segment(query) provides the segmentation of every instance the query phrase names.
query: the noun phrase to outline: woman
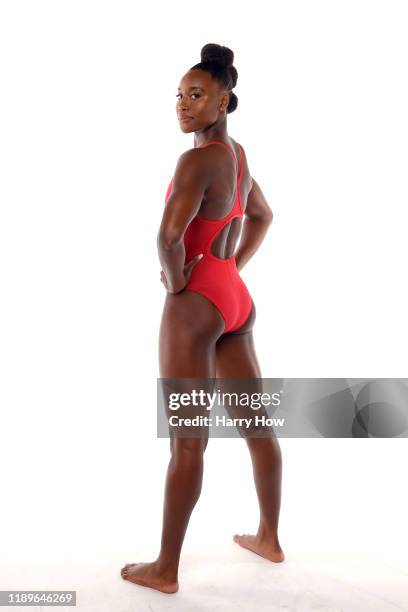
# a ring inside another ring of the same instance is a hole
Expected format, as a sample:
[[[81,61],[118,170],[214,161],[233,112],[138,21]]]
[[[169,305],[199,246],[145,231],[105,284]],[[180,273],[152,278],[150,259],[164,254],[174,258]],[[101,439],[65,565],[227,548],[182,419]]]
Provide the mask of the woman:
[[[237,81],[237,72],[233,64],[233,53],[229,48],[215,44],[206,44],[201,51],[201,62],[193,66],[182,78],[177,95],[177,113],[181,130],[186,134],[194,131],[194,147],[181,154],[166,195],[166,203],[158,236],[158,251],[162,266],[161,279],[167,291],[160,331],[160,378],[262,378],[254,347],[252,331],[255,319],[255,307],[239,272],[261,245],[272,219],[272,213],[256,181],[251,177],[243,148],[227,135],[227,115],[236,109],[238,101],[233,89]],[[126,564],[121,571],[122,577],[137,584],[172,593],[178,591],[178,567],[183,540],[191,513],[200,495],[203,472],[203,456],[209,436],[190,438],[171,437],[171,454],[166,483],[161,550],[155,562]],[[277,534],[280,503],[281,473],[281,454],[277,439],[271,435],[267,437],[250,437],[246,439],[253,465],[254,477],[260,510],[260,522],[256,535],[234,535],[236,543],[274,562],[285,560]],[[245,219],[238,250],[234,253],[244,214]]]

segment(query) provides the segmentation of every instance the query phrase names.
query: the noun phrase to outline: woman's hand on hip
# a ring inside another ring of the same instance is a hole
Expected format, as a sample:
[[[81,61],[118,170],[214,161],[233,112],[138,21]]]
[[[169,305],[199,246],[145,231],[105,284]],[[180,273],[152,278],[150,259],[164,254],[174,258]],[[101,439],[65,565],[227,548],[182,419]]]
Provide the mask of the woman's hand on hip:
[[[184,265],[184,271],[183,269],[184,277],[184,282],[182,286],[170,287],[169,286],[168,280],[163,270],[161,270],[160,277],[161,282],[163,283],[166,289],[169,293],[176,294],[182,291],[188,283],[190,279],[193,269],[198,262],[199,262],[203,255],[202,252],[191,259],[188,263]]]

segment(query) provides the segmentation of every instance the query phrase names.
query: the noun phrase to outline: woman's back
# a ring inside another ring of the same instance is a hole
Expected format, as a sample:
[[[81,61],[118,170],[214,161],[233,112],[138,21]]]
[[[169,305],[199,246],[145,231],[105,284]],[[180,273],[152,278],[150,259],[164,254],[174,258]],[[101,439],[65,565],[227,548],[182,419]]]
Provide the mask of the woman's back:
[[[203,149],[215,145],[221,145],[216,153],[216,163],[212,163],[211,174],[212,180],[205,193],[198,212],[185,232],[186,262],[200,252],[205,252],[208,245],[212,256],[222,259],[231,258],[235,250],[241,229],[243,214],[245,210],[248,193],[248,175],[243,148],[237,142],[232,145],[220,140],[212,140],[197,148]],[[168,188],[165,199],[166,203],[172,193],[173,178]]]
[[[185,290],[195,291],[208,298],[218,309],[225,321],[225,332],[237,330],[248,318],[252,309],[252,300],[247,288],[239,274],[233,253],[235,249],[235,242],[239,234],[244,211],[241,194],[241,184],[244,154],[242,148],[239,144],[239,159],[229,144],[219,140],[212,140],[201,146],[203,148],[213,145],[221,145],[234,157],[235,169],[232,204],[221,197],[221,192],[229,182],[229,174],[225,168],[225,160],[221,156],[219,164],[215,164],[215,175],[197,214],[191,221],[184,234],[185,255],[186,263],[202,252],[203,256],[193,269]],[[172,185],[171,181],[166,194],[166,204],[171,195]],[[217,216],[204,216],[214,212],[214,208],[218,203]],[[222,184],[221,189],[217,180]]]

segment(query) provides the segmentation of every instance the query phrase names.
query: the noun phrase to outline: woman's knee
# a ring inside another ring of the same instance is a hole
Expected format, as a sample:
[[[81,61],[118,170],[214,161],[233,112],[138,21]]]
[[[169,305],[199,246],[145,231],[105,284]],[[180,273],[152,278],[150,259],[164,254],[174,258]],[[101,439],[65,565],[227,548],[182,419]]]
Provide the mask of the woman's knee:
[[[177,437],[173,437],[171,441],[171,449],[172,455],[178,458],[182,458],[188,461],[199,458],[201,459],[208,445],[208,436],[202,436],[204,437],[189,438]]]
[[[266,460],[273,459],[273,461],[281,461],[282,456],[279,441],[275,434],[265,434],[265,435],[249,437],[246,439],[247,445],[252,455],[262,460]]]

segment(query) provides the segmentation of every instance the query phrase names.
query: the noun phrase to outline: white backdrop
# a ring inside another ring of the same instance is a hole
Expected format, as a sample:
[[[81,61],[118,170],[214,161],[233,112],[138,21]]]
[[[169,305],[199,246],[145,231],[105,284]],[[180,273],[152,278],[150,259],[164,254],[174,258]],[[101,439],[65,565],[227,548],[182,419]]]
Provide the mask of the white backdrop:
[[[180,153],[193,145],[193,135],[182,135],[175,115],[176,91],[182,76],[198,60],[201,47],[211,41],[232,47],[238,72],[238,110],[228,117],[229,134],[245,147],[250,168],[274,212],[274,222],[260,251],[241,273],[257,305],[255,344],[263,377],[404,377],[406,373],[407,324],[406,271],[408,98],[407,75],[407,3],[400,1],[295,1],[241,4],[209,1],[197,6],[184,2],[174,3],[14,1],[0,3],[1,163],[0,275],[1,283],[1,461],[3,490],[0,529],[2,571],[34,561],[70,561],[74,567],[95,560],[111,560],[117,571],[125,561],[152,560],[158,551],[168,441],[156,439],[156,379],[158,373],[158,331],[164,295],[156,249],[156,235],[164,203],[165,191]],[[280,539],[287,558],[324,553],[407,561],[406,441],[402,440],[282,440],[284,471]],[[192,517],[185,542],[183,562],[220,544],[230,547],[232,533],[254,531],[258,517],[248,453],[241,440],[211,440],[207,453],[203,493]]]

